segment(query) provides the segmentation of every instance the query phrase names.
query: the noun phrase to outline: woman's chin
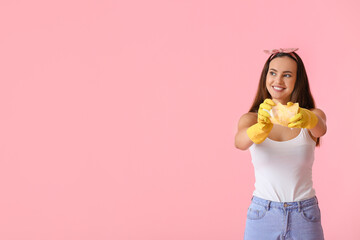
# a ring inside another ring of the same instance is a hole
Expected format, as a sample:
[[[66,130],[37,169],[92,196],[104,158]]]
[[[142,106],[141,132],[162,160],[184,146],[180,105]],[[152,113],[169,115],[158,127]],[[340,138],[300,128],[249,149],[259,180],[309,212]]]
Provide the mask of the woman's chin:
[[[286,98],[281,98],[274,96],[272,96],[272,100],[276,103],[279,102],[284,105],[288,104],[286,103],[290,101],[288,98],[284,99]]]

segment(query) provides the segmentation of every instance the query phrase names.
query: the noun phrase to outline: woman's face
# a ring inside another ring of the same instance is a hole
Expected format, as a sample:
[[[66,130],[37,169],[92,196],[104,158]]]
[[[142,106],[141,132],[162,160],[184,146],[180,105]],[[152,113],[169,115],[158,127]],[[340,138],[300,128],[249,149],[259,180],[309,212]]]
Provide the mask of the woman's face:
[[[278,57],[271,60],[266,78],[266,86],[268,91],[272,97],[273,101],[275,99],[285,105],[290,101],[290,97],[292,92],[293,92],[296,80],[297,72],[297,65],[296,61],[289,57],[284,56],[282,57]]]

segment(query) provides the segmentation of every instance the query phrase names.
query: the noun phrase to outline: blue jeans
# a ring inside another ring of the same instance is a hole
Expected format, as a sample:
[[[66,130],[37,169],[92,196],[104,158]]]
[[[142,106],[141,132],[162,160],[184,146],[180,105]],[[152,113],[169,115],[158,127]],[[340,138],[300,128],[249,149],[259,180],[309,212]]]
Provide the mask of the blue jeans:
[[[249,207],[247,211],[247,218],[244,236],[244,240],[324,240],[324,235],[321,223],[321,216],[320,209],[318,205],[318,201],[316,196],[299,202],[279,202],[271,201],[254,196],[253,196]]]

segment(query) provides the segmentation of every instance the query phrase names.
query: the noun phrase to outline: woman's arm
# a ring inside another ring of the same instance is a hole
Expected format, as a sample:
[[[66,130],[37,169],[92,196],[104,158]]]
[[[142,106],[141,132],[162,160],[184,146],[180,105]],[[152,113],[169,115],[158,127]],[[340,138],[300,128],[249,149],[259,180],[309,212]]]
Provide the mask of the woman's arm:
[[[250,112],[241,116],[238,123],[238,131],[235,137],[235,147],[242,150],[247,150],[253,143],[253,142],[249,137],[247,134],[247,129],[253,125],[257,123],[257,114],[255,113]]]
[[[316,108],[311,110],[318,118],[318,122],[316,126],[314,128],[310,129],[309,129],[312,135],[317,138],[322,136],[325,135],[326,131],[327,131],[326,120],[326,116],[324,112],[321,110]]]

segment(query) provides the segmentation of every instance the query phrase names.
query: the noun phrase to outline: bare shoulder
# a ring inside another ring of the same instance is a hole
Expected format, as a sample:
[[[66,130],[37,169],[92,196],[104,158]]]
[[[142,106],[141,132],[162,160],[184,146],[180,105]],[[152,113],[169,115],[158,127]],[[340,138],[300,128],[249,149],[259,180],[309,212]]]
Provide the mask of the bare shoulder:
[[[322,110],[318,108],[313,108],[315,109],[311,109],[312,112],[316,114],[316,115],[320,117],[326,122],[326,115],[323,110]]]
[[[238,125],[239,130],[246,127],[246,128],[256,123],[257,121],[257,113],[251,112],[247,112],[241,116],[239,120]]]
[[[248,112],[244,114],[240,117],[239,121],[242,121],[255,120],[253,119],[257,120],[257,116],[258,114],[254,112]]]

